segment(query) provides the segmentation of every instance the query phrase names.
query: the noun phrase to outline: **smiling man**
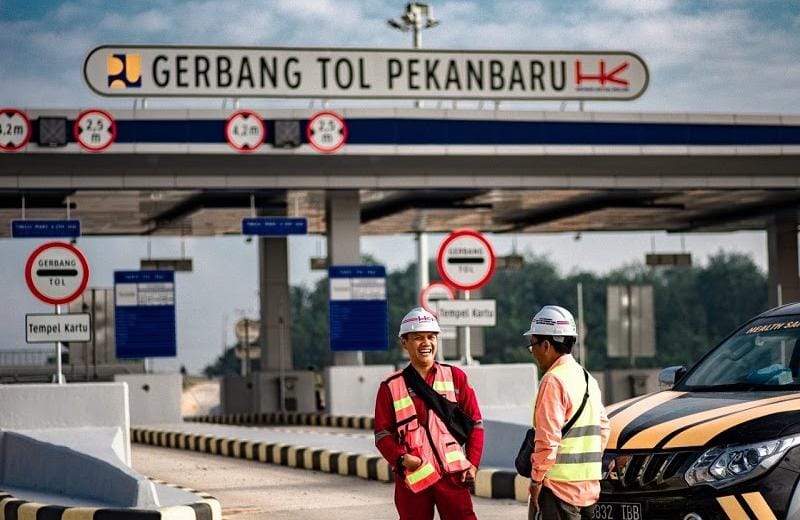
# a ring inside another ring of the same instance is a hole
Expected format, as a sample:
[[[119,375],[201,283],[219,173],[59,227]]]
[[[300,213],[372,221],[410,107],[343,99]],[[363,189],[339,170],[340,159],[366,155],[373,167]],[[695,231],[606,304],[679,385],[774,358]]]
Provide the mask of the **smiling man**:
[[[440,329],[436,317],[419,307],[413,309],[403,318],[398,335],[402,346],[408,353],[411,365],[388,376],[381,384],[377,393],[374,427],[376,446],[396,472],[395,485],[395,503],[401,520],[432,520],[436,507],[442,520],[476,519],[469,490],[473,485],[483,448],[484,432],[477,400],[464,372],[456,367],[435,362]],[[450,429],[454,427],[427,404],[427,400],[407,384],[416,378],[420,380],[414,384],[425,384],[453,405],[457,405],[475,424],[462,446]]]

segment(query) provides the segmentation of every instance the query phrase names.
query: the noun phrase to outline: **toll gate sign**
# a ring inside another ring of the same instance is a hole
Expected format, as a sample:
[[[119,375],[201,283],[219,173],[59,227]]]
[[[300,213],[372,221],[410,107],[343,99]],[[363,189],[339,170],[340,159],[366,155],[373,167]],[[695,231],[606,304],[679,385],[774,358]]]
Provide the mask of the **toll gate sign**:
[[[56,305],[65,304],[77,299],[83,292],[88,283],[89,275],[89,266],[83,253],[71,244],[59,242],[49,242],[36,249],[28,258],[25,269],[26,283],[34,296],[45,303]]]
[[[479,232],[469,229],[463,229],[451,233],[444,241],[440,247],[437,258],[437,265],[438,271],[443,280],[454,288],[464,291],[477,289],[486,284],[493,274],[495,267],[495,255],[492,247],[488,240]]]
[[[120,359],[156,357],[174,357],[176,353],[176,333],[174,271],[144,271],[115,271],[114,276],[115,334],[116,346],[116,357]]]
[[[386,296],[386,275],[385,266],[329,266],[329,320],[330,345],[332,351],[380,351],[388,349],[388,306]]]

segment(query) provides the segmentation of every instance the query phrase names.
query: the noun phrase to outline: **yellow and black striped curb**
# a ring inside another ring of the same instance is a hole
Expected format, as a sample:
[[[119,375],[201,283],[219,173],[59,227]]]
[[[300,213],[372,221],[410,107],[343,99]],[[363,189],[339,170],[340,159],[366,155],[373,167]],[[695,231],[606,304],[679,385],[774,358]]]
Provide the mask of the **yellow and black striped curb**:
[[[156,483],[178,488],[196,495],[201,499],[192,504],[173,506],[168,506],[152,510],[128,508],[109,508],[71,507],[55,505],[49,505],[21,500],[5,492],[0,489],[0,520],[158,520],[222,520],[222,512],[220,503],[210,495],[194,490],[152,479]]]
[[[358,454],[285,444],[243,440],[225,437],[217,437],[209,435],[138,428],[131,428],[131,438],[134,443],[188,450],[298,468],[307,469],[392,483],[394,475],[388,463],[382,456],[375,454]],[[481,469],[476,474],[475,495],[487,498],[510,499],[526,502],[528,495],[529,480],[507,470]]]
[[[246,413],[215,416],[207,415],[203,416],[187,417],[183,421],[192,422],[211,423],[233,425],[303,425],[337,427],[369,430],[373,429],[374,420],[373,416],[360,416],[332,415],[312,413],[294,413],[275,412],[271,413]]]
[[[164,447],[182,449],[251,460],[266,463],[359,477],[370,480],[389,482],[393,481],[393,475],[390,467],[384,458],[376,454],[358,454],[328,450],[323,448],[314,448],[277,443],[250,441],[199,434],[132,428],[131,433],[132,442]]]

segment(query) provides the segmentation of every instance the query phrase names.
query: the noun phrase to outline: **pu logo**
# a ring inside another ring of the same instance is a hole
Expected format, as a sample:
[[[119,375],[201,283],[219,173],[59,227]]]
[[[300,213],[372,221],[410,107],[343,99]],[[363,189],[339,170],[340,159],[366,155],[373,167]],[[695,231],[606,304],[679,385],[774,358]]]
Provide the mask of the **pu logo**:
[[[576,66],[576,80],[579,87],[586,82],[597,82],[604,88],[608,82],[626,87],[630,86],[628,80],[617,77],[630,66],[627,60],[612,70],[607,73],[605,60],[600,59],[599,62],[599,70],[598,74],[584,74],[582,68],[582,63],[579,59],[575,62]]]
[[[141,87],[141,58],[139,54],[109,54],[107,62],[108,86],[113,89],[138,88]]]

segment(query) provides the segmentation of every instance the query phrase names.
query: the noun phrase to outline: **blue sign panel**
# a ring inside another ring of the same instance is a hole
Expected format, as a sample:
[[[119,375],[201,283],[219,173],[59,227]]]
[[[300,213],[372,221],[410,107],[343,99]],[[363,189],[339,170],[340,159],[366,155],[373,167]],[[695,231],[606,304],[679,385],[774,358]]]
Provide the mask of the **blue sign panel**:
[[[116,271],[114,275],[115,291],[115,323],[116,355],[118,359],[155,357],[176,357],[176,333],[174,271]]]
[[[247,235],[272,236],[282,236],[302,234],[303,235],[307,234],[307,218],[272,217],[253,217],[242,219],[242,234]]]
[[[72,238],[80,236],[80,221],[76,219],[52,220],[28,219],[16,219],[12,221],[12,238]]]
[[[388,306],[386,296],[386,272],[384,266],[330,266],[328,271],[330,288],[329,303],[329,324],[331,351],[376,351],[388,349]]]

